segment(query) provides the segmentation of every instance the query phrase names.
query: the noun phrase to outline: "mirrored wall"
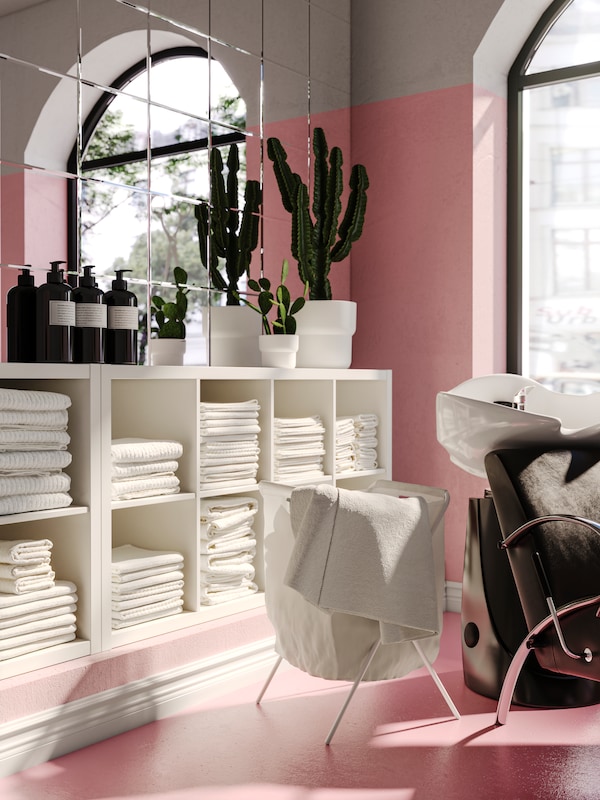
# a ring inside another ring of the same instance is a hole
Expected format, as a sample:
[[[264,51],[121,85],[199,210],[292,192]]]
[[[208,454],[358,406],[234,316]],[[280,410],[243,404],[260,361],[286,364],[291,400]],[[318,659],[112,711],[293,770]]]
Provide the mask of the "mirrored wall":
[[[349,0],[155,0],[142,4],[112,0],[47,0],[0,18],[0,272],[3,299],[22,266],[31,264],[36,286],[45,283],[49,262],[61,260],[73,286],[85,265],[92,265],[99,287],[108,291],[119,269],[138,298],[140,363],[146,362],[147,311],[152,293],[169,296],[175,265],[187,270],[190,302],[186,364],[209,363],[208,330],[211,305],[227,302],[207,271],[208,255],[200,245],[197,206],[211,200],[210,153],[218,148],[225,164],[233,144],[239,152],[239,198],[248,180],[266,183],[263,145],[270,126],[285,144],[295,169],[308,179],[311,112],[349,107]],[[250,271],[257,276],[265,267],[265,229],[287,241],[290,223],[275,192],[265,193]],[[311,54],[311,29],[320,44]]]

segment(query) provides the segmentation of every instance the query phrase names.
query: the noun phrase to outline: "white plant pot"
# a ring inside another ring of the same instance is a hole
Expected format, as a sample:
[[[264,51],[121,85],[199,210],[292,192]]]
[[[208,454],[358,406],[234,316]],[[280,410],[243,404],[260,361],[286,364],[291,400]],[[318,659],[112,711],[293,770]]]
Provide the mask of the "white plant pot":
[[[333,300],[313,301],[307,302],[296,316],[297,325],[296,332],[300,339],[296,366],[306,368],[338,368],[345,369],[351,366],[352,358],[352,338],[356,330],[357,310],[356,303],[352,301]]]
[[[295,334],[281,334],[269,335],[265,334],[258,337],[258,343],[263,367],[288,368],[294,368],[296,365],[296,357],[299,345],[299,337]]]
[[[256,367],[261,365],[258,341],[261,330],[261,318],[259,314],[247,306],[216,306],[210,308],[210,366]]]
[[[150,362],[152,366],[167,365],[182,366],[186,349],[186,339],[151,338],[150,341]]]

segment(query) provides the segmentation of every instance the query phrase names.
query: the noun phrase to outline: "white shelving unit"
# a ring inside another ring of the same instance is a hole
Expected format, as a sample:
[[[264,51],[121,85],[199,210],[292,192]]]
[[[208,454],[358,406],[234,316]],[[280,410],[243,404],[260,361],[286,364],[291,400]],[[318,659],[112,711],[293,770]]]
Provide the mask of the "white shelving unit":
[[[64,392],[72,398],[69,421],[73,505],[67,509],[0,517],[0,539],[47,537],[54,541],[53,564],[58,578],[71,580],[78,586],[78,640],[0,663],[0,677],[10,676],[121,646],[257,607],[265,603],[262,591],[252,597],[215,606],[200,605],[199,511],[201,498],[216,492],[199,491],[199,402],[234,402],[257,399],[260,405],[260,459],[257,480],[273,480],[273,418],[320,415],[325,427],[325,470],[328,479],[347,488],[365,488],[377,478],[391,478],[391,372],[370,370],[284,370],[207,367],[142,367],[98,365],[31,365],[1,364],[0,386]],[[111,549],[126,543],[154,549],[173,549],[184,554],[184,613],[114,631],[111,627]],[[110,448],[112,439],[127,437],[180,440],[184,450],[177,473],[182,491],[177,495],[125,501],[112,501],[110,489]],[[361,413],[376,413],[379,418],[378,469],[335,476],[335,417]],[[259,511],[255,526],[259,547],[256,582],[263,589],[262,550],[262,516]],[[257,484],[217,493],[260,496]]]

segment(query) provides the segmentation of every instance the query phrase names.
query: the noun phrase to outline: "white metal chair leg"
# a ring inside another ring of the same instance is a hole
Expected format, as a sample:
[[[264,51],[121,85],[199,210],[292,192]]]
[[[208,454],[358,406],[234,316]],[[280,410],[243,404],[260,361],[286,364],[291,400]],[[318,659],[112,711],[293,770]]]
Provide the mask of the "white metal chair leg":
[[[426,656],[419,642],[415,640],[411,641],[422,661],[443,697],[451,712],[456,719],[460,719],[460,714],[436,671],[431,664],[429,660]]]
[[[325,745],[329,745],[346,710],[359,684],[362,680],[371,663],[372,660],[381,642],[380,638],[373,644],[364,661],[359,674],[355,680],[330,730],[325,741]]]
[[[283,659],[283,656],[279,656],[268,676],[265,683],[262,688],[256,700],[256,705],[260,704],[262,698],[274,676],[281,663]]]

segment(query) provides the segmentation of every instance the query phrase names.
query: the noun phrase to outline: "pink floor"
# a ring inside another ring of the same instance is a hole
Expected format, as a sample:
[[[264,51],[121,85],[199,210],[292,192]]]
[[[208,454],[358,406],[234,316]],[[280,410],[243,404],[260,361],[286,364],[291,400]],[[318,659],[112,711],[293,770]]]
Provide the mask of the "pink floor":
[[[360,686],[329,748],[323,745],[324,738],[344,698],[347,684],[324,682],[289,668],[278,673],[259,708],[254,702],[259,686],[255,685],[171,717],[1,780],[1,800],[115,800],[125,798],[144,800],[427,800],[467,798],[474,800],[592,800],[600,797],[600,707],[557,711],[514,708],[504,729],[493,727],[495,703],[471,692],[463,685],[460,656],[460,621],[457,614],[446,615],[442,651],[435,665],[463,716],[459,722],[452,718],[428,675],[420,670],[400,680]]]

